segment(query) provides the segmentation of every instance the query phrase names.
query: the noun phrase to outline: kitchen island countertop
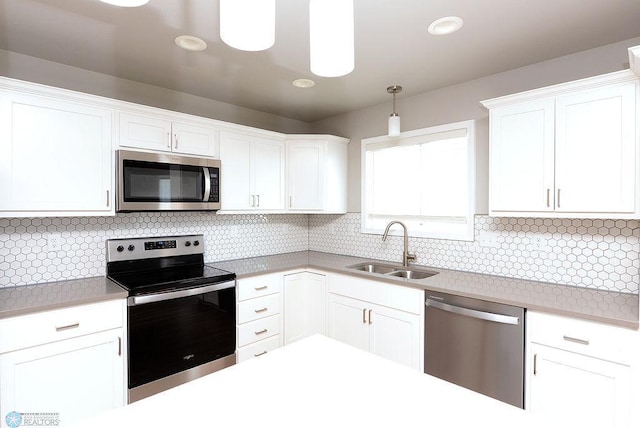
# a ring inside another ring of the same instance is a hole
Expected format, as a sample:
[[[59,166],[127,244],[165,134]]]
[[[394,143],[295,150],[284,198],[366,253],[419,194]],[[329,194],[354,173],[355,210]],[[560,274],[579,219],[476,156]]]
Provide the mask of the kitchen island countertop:
[[[540,420],[523,410],[392,362],[320,335],[315,335],[251,360],[241,363],[139,401],[78,423],[75,428],[178,427],[186,428],[231,426],[292,427],[449,427],[470,427],[487,428],[516,427],[523,428],[563,426]]]

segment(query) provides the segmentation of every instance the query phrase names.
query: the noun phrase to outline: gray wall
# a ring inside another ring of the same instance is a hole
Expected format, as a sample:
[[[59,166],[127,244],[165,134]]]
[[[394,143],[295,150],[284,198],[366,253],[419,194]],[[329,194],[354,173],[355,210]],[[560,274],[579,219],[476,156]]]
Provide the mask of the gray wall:
[[[310,125],[304,122],[241,107],[209,99],[90,71],[0,49],[0,76],[8,77],[121,100],[220,120],[284,133],[306,133],[310,131]]]
[[[397,111],[401,117],[403,131],[471,119],[479,120],[481,127],[478,131],[477,137],[482,148],[488,140],[488,111],[480,104],[482,100],[578,79],[621,70],[629,68],[627,47],[640,45],[640,37],[575,54],[490,76],[407,98],[397,97]],[[391,97],[388,103],[330,118],[313,124],[313,132],[339,135],[352,139],[349,148],[349,163],[348,212],[360,212],[360,161],[361,139],[387,134],[387,118],[391,111]],[[402,85],[401,81],[388,82]]]

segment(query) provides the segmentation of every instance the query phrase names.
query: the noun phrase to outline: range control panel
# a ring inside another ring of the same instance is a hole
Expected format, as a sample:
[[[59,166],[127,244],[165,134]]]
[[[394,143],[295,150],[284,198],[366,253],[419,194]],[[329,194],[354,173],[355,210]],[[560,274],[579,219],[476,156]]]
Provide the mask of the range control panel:
[[[182,235],[184,236],[135,238],[111,239],[106,241],[107,249],[107,262],[145,259],[152,258],[198,254],[204,254],[203,235]]]

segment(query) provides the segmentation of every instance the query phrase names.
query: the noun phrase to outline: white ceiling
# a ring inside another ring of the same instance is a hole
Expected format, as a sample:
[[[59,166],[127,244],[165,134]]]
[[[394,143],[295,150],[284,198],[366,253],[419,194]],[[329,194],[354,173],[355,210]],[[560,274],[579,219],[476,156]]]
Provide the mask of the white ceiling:
[[[245,52],[234,50],[223,43],[218,36],[218,0],[152,0],[141,8],[117,8],[95,0],[0,0],[0,48],[64,64],[192,94],[308,122],[391,101],[385,87],[394,84],[403,85],[401,98],[596,47],[640,36],[640,0],[355,0],[355,71],[339,78],[318,78],[309,72],[308,0],[277,0],[276,43],[265,52]],[[449,36],[430,36],[426,27],[436,18],[458,15],[465,21],[462,30]],[[184,34],[199,36],[209,44],[203,52],[184,52],[174,44],[175,37]],[[298,78],[313,78],[317,85],[310,89],[296,89],[289,83]]]

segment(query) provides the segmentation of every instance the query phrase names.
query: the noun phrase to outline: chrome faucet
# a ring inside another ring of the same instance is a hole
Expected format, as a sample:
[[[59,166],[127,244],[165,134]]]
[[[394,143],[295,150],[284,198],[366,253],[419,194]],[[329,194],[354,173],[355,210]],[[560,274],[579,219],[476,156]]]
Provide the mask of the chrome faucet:
[[[404,240],[403,261],[403,266],[406,267],[408,266],[410,261],[415,263],[416,259],[416,255],[408,253],[408,237],[407,228],[405,224],[399,221],[392,221],[387,225],[384,233],[382,239],[384,241],[386,240],[390,227],[394,224],[398,224],[403,227],[404,231]]]

